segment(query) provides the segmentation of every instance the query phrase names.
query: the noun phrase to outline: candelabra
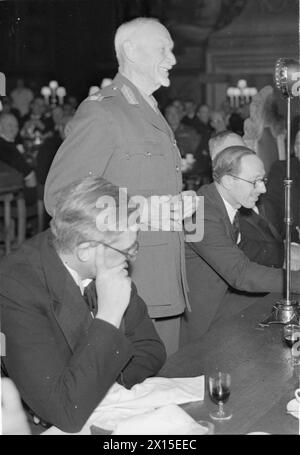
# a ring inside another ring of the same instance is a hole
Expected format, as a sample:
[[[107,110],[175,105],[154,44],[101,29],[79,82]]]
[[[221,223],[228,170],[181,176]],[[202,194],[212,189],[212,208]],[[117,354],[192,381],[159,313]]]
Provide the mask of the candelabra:
[[[257,89],[254,87],[248,87],[247,85],[247,81],[243,79],[239,80],[236,87],[229,87],[227,90],[227,96],[229,100],[231,108],[238,108],[242,106],[251,102],[253,97],[257,94]]]
[[[51,81],[50,81],[48,86],[46,86],[42,87],[41,92],[41,93],[44,97],[47,104],[50,104],[51,108],[57,105],[57,100],[59,105],[63,104],[64,97],[66,96],[66,89],[63,87],[59,86],[57,81],[53,80]]]

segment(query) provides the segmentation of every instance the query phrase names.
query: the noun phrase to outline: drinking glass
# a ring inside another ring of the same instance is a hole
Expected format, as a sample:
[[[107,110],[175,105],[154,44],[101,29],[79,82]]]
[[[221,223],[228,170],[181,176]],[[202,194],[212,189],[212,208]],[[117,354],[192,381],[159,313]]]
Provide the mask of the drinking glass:
[[[300,350],[297,349],[300,347],[300,326],[295,324],[288,324],[283,326],[283,339],[286,344],[291,350],[291,362],[293,366],[300,364]]]
[[[224,404],[228,401],[230,394],[231,378],[230,374],[226,373],[218,372],[215,376],[210,376],[208,381],[209,389],[209,394],[211,399],[214,403],[218,404],[218,410],[210,413],[210,417],[215,420],[229,420],[232,416],[232,414],[229,414],[224,411]]]

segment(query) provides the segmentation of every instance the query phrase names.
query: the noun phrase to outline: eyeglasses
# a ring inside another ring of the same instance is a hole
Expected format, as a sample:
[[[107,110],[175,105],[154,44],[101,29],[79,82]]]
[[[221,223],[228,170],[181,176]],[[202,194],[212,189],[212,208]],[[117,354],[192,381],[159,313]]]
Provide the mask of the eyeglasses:
[[[90,240],[91,243],[100,244],[101,244],[125,256],[128,261],[135,259],[139,249],[139,242],[137,241],[135,241],[133,245],[127,249],[125,250],[121,250],[110,245],[104,242],[99,241],[95,240]]]
[[[260,183],[263,183],[265,185],[267,184],[268,180],[269,179],[265,178],[258,179],[254,181],[250,181],[239,177],[231,174],[227,174],[234,178],[240,180],[247,182],[253,185],[254,188],[257,189],[257,185]]]

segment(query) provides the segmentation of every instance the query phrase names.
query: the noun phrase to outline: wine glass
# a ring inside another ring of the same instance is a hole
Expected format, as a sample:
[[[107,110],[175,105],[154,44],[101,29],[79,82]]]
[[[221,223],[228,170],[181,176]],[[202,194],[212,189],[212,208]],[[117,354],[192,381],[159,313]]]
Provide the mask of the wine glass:
[[[230,394],[231,376],[227,373],[218,372],[216,375],[209,377],[209,394],[211,399],[214,403],[218,404],[218,410],[210,413],[210,417],[215,420],[229,420],[233,415],[225,412],[223,406],[228,401]]]
[[[292,365],[296,365],[300,363],[300,359],[299,357],[300,353],[297,348],[300,341],[300,326],[295,324],[288,324],[283,326],[283,339],[286,344],[291,350],[291,361]]]

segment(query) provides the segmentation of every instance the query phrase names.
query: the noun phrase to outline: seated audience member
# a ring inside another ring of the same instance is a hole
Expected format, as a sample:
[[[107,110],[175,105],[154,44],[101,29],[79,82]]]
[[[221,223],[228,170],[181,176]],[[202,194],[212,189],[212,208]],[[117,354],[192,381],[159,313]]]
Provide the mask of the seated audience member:
[[[25,86],[24,81],[24,80],[20,78],[18,79],[17,80],[16,87],[11,91],[10,96],[12,100],[12,107],[18,111],[19,115],[20,118],[24,117],[29,111],[30,104],[34,98],[34,96],[32,90]]]
[[[23,155],[19,151],[15,142],[19,129],[17,119],[12,114],[2,113],[0,116],[0,160],[16,170],[24,177],[25,190],[25,197],[27,197],[29,204],[34,202],[36,194],[35,195],[36,181],[35,173],[27,163]]]
[[[2,428],[0,428],[1,435],[30,435],[30,430],[29,425],[27,421],[26,415],[23,409],[19,394],[15,386],[12,381],[8,378],[1,378],[1,402],[2,424]]]
[[[67,432],[79,431],[115,381],[128,388],[157,373],[163,365],[166,356],[165,349],[148,314],[146,306],[128,275],[127,267],[138,251],[137,226],[132,219],[135,213],[127,207],[126,195],[120,197],[119,188],[101,178],[88,177],[72,183],[57,193],[51,229],[43,232],[23,244],[18,251],[4,258],[0,266],[0,294],[2,330],[6,337],[6,354],[4,362],[8,375],[15,383],[23,400],[36,417]],[[112,224],[108,224],[110,212]],[[131,225],[125,229],[131,218]]]
[[[212,111],[211,114],[211,126],[213,127],[214,131],[212,134],[213,135],[220,133],[227,130],[226,123],[226,117],[224,112],[220,111]]]
[[[200,136],[193,127],[183,124],[181,120],[180,112],[172,103],[166,107],[165,112],[165,116],[174,133],[180,153],[183,158],[189,155],[194,155],[200,140]]]
[[[182,321],[182,343],[194,340],[207,331],[214,319],[222,303],[229,286],[240,291],[255,292],[276,292],[280,293],[284,291],[285,273],[284,269],[264,266],[250,260],[237,245],[240,236],[238,226],[238,214],[241,207],[249,209],[254,208],[259,196],[266,191],[264,182],[265,172],[263,164],[253,151],[243,146],[227,147],[216,156],[213,162],[213,174],[214,182],[201,188],[197,193],[204,198],[204,230],[203,239],[198,242],[191,242],[186,244],[186,263],[191,312],[186,312]],[[300,272],[292,271],[291,276],[291,291],[300,293]]]
[[[284,246],[283,239],[275,227],[267,217],[264,205],[264,195],[261,195],[259,201],[253,208],[248,209],[244,207],[240,209],[239,214],[240,237],[238,245],[243,251],[249,259],[260,264],[269,266],[282,267],[284,263]],[[226,131],[219,134],[209,140],[210,154],[213,160],[222,150],[228,147],[235,146],[245,146],[243,139],[238,135],[230,131]]]
[[[196,104],[193,100],[189,99],[184,102],[185,108],[185,113],[182,119],[182,123],[188,126],[195,128],[195,123],[197,123],[196,114]]]
[[[276,161],[272,166],[268,177],[267,192],[264,203],[266,208],[266,212],[268,216],[279,231],[283,238],[285,238],[286,230],[286,226],[284,221],[285,215],[285,197],[284,180],[286,177],[286,160],[282,161]],[[290,176],[293,182],[291,188],[291,216],[292,220],[291,229],[291,241],[299,243],[300,239],[300,172],[300,129],[296,134],[291,161]]]
[[[21,132],[21,136],[25,138],[33,136],[37,131],[41,136],[51,135],[54,128],[54,123],[51,115],[47,115],[47,107],[44,98],[41,96],[37,96],[32,102],[30,107],[30,111],[27,115],[22,118]]]

